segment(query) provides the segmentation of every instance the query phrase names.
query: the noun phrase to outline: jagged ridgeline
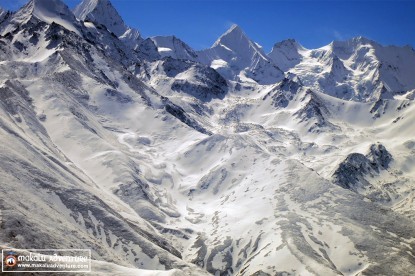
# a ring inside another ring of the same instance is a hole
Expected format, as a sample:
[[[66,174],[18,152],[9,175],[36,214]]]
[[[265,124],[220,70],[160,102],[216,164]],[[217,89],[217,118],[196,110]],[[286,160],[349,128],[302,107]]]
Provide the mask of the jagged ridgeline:
[[[84,0],[72,11],[60,0],[30,0],[17,12],[0,10],[0,234],[1,248],[92,248],[92,271],[94,275],[408,275],[415,269],[415,142],[414,133],[415,53],[412,47],[384,46],[362,37],[332,43],[319,49],[306,49],[293,39],[277,42],[268,54],[238,26],[234,25],[207,50],[195,50],[175,36],[142,37],[139,31],[128,27],[109,0]]]

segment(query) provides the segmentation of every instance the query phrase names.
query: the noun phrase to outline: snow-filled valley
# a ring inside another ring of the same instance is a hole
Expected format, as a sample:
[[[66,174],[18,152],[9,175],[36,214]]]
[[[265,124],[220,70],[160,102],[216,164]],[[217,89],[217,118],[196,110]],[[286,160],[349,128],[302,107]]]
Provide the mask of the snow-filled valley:
[[[237,26],[233,26],[208,49],[196,51],[174,36],[143,38],[138,31],[127,26],[108,0],[84,0],[72,11],[59,0],[31,0],[17,12],[0,11],[0,248],[87,248],[92,250],[92,273],[97,275],[410,275],[415,268],[415,70],[415,52],[412,47],[383,46],[366,38],[358,37],[348,41],[337,41],[318,49],[306,49],[294,40],[279,41],[268,55]]]

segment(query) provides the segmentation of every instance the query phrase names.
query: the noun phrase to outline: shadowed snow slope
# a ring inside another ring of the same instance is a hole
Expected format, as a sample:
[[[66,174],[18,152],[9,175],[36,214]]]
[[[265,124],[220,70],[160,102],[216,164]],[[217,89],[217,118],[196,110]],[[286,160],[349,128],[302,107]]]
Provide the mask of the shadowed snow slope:
[[[75,11],[80,21],[60,1],[32,0],[18,12],[0,14],[0,99],[0,248],[92,248],[92,270],[94,275],[404,275],[415,269],[415,148],[414,53],[411,47],[382,46],[363,37],[333,44],[309,51],[291,39],[276,44],[268,56],[235,25],[209,49],[197,52],[175,37],[158,37],[142,40],[132,48],[122,38],[127,28],[109,1],[83,1]]]

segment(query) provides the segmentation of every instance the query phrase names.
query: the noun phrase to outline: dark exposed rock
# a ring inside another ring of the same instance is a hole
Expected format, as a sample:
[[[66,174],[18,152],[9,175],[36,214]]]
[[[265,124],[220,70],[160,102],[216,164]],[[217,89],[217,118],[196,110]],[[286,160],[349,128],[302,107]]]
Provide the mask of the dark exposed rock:
[[[170,103],[166,104],[165,106],[165,110],[172,115],[190,127],[204,134],[208,135],[212,135],[212,133],[199,124],[197,121],[190,117],[189,116],[182,108],[170,102]]]
[[[345,160],[339,165],[333,176],[335,183],[342,187],[359,193],[361,189],[363,189],[369,192],[368,197],[372,198],[376,198],[384,200],[388,200],[389,196],[376,188],[367,180],[368,176],[374,177],[384,170],[388,169],[391,161],[393,160],[391,155],[382,144],[377,143],[370,146],[369,153],[365,155],[358,153],[349,154]]]
[[[211,252],[207,259],[206,264],[206,270],[215,275],[225,276],[232,275],[233,271],[232,266],[233,261],[232,256],[232,240],[230,237],[226,237],[228,238],[221,244],[217,246],[212,248]],[[224,268],[220,269],[220,270],[213,265],[213,260],[217,254],[222,254],[222,263],[225,263]]]
[[[288,106],[289,103],[294,97],[301,89],[304,86],[298,78],[284,78],[277,86],[264,97],[264,101],[267,97],[271,96],[272,98],[272,102],[273,106],[278,107],[284,108]]]
[[[305,122],[309,124],[309,131],[318,133],[324,130],[337,130],[340,128],[329,121],[325,118],[331,114],[325,105],[315,93],[308,89],[305,96],[300,100],[306,104],[294,114],[301,122]]]

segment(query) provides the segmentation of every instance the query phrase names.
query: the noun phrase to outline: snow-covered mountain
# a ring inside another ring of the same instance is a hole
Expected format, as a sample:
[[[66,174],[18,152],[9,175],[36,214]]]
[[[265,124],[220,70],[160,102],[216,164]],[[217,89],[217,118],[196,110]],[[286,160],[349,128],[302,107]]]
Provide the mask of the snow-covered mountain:
[[[290,39],[276,44],[268,55],[235,25],[209,49],[196,51],[174,36],[142,38],[135,31],[134,46],[126,41],[124,35],[129,29],[108,0],[84,0],[75,10],[76,17],[60,0],[31,0],[17,12],[0,12],[0,229],[0,248],[92,248],[93,275],[408,275],[415,269],[415,144],[413,123],[415,119],[414,90],[415,59],[412,47],[385,46],[361,37],[311,50]]]
[[[59,0],[31,0],[22,8],[12,16],[7,19],[6,22],[2,22],[3,27],[1,31],[2,35],[13,32],[20,26],[26,24],[30,21],[37,20],[47,23],[55,23],[60,25],[73,32],[79,34],[78,25],[75,17],[67,6]]]
[[[293,39],[288,39],[281,42],[275,44],[271,51],[267,56],[284,71],[288,71],[298,64],[303,60],[303,56],[301,53],[306,50]]]
[[[288,72],[298,75],[304,84],[314,89],[341,99],[359,101],[375,101],[381,99],[389,99],[415,89],[415,82],[412,76],[415,62],[415,53],[412,47],[383,46],[371,40],[361,37],[357,37],[347,41],[336,41],[319,49],[307,50],[293,40],[288,40],[275,45],[269,55],[273,62]]]
[[[283,73],[266,55],[260,46],[248,38],[241,28],[236,25],[234,25],[216,41],[211,48],[198,52],[200,62],[210,66],[229,79],[244,82],[248,82],[253,81],[262,84],[270,84],[275,83],[282,79]]]
[[[86,21],[92,22],[106,27],[109,31],[113,33],[122,41],[131,47],[134,48],[138,47],[142,39],[138,30],[131,28],[126,25],[121,17],[113,6],[109,0],[84,0],[78,5],[77,5],[73,12],[75,16],[81,20]]]

